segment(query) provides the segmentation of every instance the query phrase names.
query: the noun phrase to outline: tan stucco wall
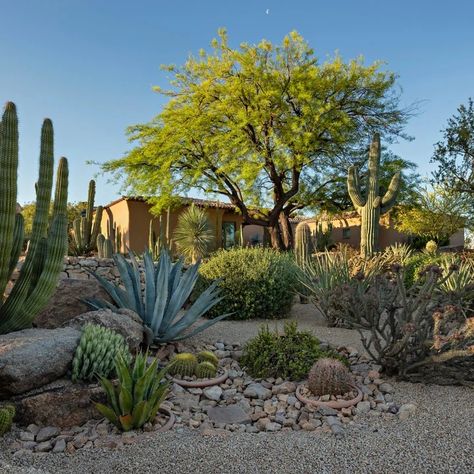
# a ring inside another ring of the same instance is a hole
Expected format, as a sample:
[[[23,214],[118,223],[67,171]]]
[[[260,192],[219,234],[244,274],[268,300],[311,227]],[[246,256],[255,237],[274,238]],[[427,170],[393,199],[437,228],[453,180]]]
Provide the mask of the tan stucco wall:
[[[122,235],[122,247],[119,251],[124,252],[127,247],[129,247],[129,219],[128,202],[124,200],[116,203],[113,206],[104,208],[101,224],[101,232],[104,236],[109,237],[109,222],[113,225],[115,224],[118,231],[120,231]]]

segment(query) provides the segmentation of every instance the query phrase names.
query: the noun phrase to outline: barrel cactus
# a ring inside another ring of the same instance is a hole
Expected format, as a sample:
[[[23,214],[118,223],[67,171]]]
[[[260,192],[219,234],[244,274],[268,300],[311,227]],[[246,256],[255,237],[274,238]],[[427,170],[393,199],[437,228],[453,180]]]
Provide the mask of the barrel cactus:
[[[425,252],[430,255],[435,255],[438,251],[438,247],[437,243],[433,240],[431,240],[427,242],[425,246]]]
[[[306,222],[302,222],[297,225],[295,232],[295,257],[296,261],[299,266],[303,266],[307,264],[310,260],[312,254],[314,250],[311,231],[309,226]]]
[[[15,407],[12,405],[6,405],[1,407],[0,408],[0,436],[9,431],[12,425],[13,419],[15,415]]]
[[[190,353],[181,353],[174,356],[168,368],[169,373],[172,375],[179,375],[183,377],[188,376],[193,376],[198,362],[197,358],[194,354]]]
[[[317,361],[310,370],[308,377],[308,388],[313,394],[318,396],[327,395],[341,395],[350,391],[353,383],[351,376],[346,366],[340,360],[329,358],[322,358]]]
[[[39,177],[36,187],[36,207],[28,249],[19,276],[7,297],[0,301],[0,334],[30,327],[37,313],[42,310],[55,290],[60,273],[63,268],[63,259],[68,247],[67,218],[68,163],[65,157],[60,159],[57,174],[55,196],[50,219],[54,161],[53,152],[53,126],[51,120],[44,119],[41,134]],[[24,238],[24,223],[22,215],[17,212],[18,124],[16,105],[9,101],[6,105],[0,124],[0,295],[4,295],[11,276],[17,265]]]
[[[195,374],[197,378],[212,378],[216,376],[217,372],[217,368],[212,362],[206,361],[202,361],[204,362],[201,362],[197,365],[195,370]]]
[[[360,251],[362,257],[371,257],[378,249],[379,223],[380,215],[385,213],[392,208],[395,203],[400,187],[400,182],[401,176],[399,171],[392,178],[387,191],[383,197],[379,196],[379,178],[380,158],[381,154],[380,147],[380,138],[379,134],[375,134],[370,147],[369,156],[368,173],[365,197],[362,194],[362,190],[359,180],[357,169],[355,166],[351,166],[348,171],[348,177],[347,182],[349,195],[356,210],[361,217],[361,236]]]
[[[107,328],[91,324],[87,324],[84,328],[80,341],[75,353],[72,365],[72,380],[75,382],[79,380],[91,380],[97,377],[108,377],[114,369],[114,361],[118,354],[121,354],[125,361],[129,364],[131,357],[127,344],[122,336]]]
[[[202,351],[197,354],[197,358],[199,363],[206,361],[211,363],[212,364],[216,367],[218,366],[219,362],[219,360],[217,356],[211,351]]]
[[[87,255],[96,248],[97,238],[100,231],[103,210],[102,206],[98,206],[94,213],[94,206],[96,185],[93,179],[89,183],[87,207],[85,216],[75,219],[73,223],[73,252],[78,255]]]

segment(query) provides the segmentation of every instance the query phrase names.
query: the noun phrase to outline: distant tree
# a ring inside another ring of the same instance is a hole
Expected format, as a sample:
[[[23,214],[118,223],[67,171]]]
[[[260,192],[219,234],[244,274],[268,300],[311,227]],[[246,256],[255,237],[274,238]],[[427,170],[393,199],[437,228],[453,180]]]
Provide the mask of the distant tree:
[[[469,98],[467,105],[460,105],[456,114],[449,118],[446,128],[442,130],[443,136],[442,140],[435,144],[435,150],[431,161],[438,164],[438,168],[434,174],[435,181],[465,195],[474,197],[474,107],[473,100]]]
[[[129,192],[150,197],[156,213],[172,203],[173,196],[197,190],[225,197],[241,212],[245,223],[265,226],[270,234],[273,247],[287,250],[292,244],[292,231],[288,220],[294,212],[311,204],[311,191],[315,176],[331,176],[331,170],[352,153],[354,147],[366,142],[376,130],[384,136],[384,140],[401,135],[410,111],[399,108],[399,97],[395,87],[396,75],[381,69],[380,61],[366,67],[360,59],[345,62],[338,56],[320,63],[312,50],[299,34],[294,32],[285,37],[281,46],[274,46],[266,40],[257,45],[242,44],[237,50],[229,47],[225,31],[221,30],[211,53],[201,51],[199,57],[190,57],[182,67],[170,66],[165,69],[175,77],[171,82],[172,90],[155,89],[170,99],[151,123],[129,127],[130,139],[138,145],[122,158],[105,163],[101,169],[115,174],[120,181],[125,175],[125,187]],[[332,182],[318,184],[321,193]]]
[[[420,236],[436,240],[438,242],[445,241],[460,229],[470,224],[468,215],[469,216],[471,212],[470,205],[466,201],[461,194],[445,187],[437,186],[430,190],[425,188],[420,191],[418,197],[419,201],[416,206],[402,206],[397,209],[395,216],[395,228],[401,232],[414,236]]]

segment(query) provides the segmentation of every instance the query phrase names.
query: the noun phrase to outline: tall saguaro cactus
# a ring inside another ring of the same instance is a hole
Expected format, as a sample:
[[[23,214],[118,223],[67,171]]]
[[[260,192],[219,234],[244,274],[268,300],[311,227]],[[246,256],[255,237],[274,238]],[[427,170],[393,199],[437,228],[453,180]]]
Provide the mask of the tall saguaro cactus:
[[[347,182],[349,195],[357,211],[361,217],[361,242],[360,246],[361,256],[366,257],[372,256],[378,249],[379,221],[380,215],[385,213],[394,205],[400,186],[400,172],[397,172],[392,178],[388,189],[383,197],[379,196],[379,174],[381,150],[380,147],[380,138],[379,134],[375,134],[370,147],[369,156],[368,173],[365,197],[362,196],[362,190],[359,181],[358,172],[356,166],[351,166],[348,171],[348,178]]]
[[[44,119],[41,136],[39,178],[37,183],[36,208],[28,251],[18,278],[8,297],[3,296],[7,285],[18,261],[23,243],[23,217],[16,212],[18,155],[18,122],[15,104],[8,102],[0,124],[0,334],[22,329],[31,326],[35,316],[47,303],[55,289],[63,264],[63,259],[67,249],[67,208],[68,166],[66,158],[61,158],[58,167],[55,196],[51,221],[49,219],[52,189],[54,160],[53,153],[53,126],[49,119]]]
[[[310,260],[314,249],[312,236],[311,231],[309,225],[305,222],[301,222],[296,226],[295,235],[295,244],[294,248],[295,252],[295,258],[297,263],[300,267],[304,267]]]
[[[93,251],[96,247],[97,237],[100,231],[103,209],[101,205],[97,207],[94,219],[94,215],[95,187],[96,189],[95,181],[91,180],[89,183],[87,207],[85,216],[75,219],[73,223],[74,250],[77,255],[86,255]]]

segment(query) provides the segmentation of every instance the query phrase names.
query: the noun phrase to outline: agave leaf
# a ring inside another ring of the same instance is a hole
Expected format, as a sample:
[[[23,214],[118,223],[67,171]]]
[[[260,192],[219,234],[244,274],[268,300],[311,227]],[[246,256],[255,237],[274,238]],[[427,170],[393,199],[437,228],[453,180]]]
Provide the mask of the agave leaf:
[[[137,380],[141,377],[142,377],[145,371],[146,364],[147,358],[147,353],[143,354],[140,354],[136,357],[132,375],[133,380]]]
[[[156,342],[178,341],[186,339],[195,335],[203,331],[214,324],[226,318],[235,313],[226,313],[210,320],[208,320],[202,324],[192,330],[180,335],[173,336],[168,340],[158,341]],[[180,330],[177,334],[181,334]]]
[[[124,387],[122,386],[119,393],[119,401],[120,411],[122,415],[130,414],[132,412],[133,404],[133,398],[131,392]]]
[[[135,300],[137,308],[135,311],[139,314],[144,314],[144,308],[142,295],[141,284],[140,272],[138,263],[135,255],[133,252],[129,252],[129,256],[131,264],[127,265],[128,270],[130,278],[132,282],[135,295]]]
[[[115,389],[113,385],[109,380],[104,377],[100,377],[100,381],[103,388],[106,393],[109,404],[110,404],[115,412],[115,413],[119,414],[120,412],[116,393]]]
[[[139,314],[143,314],[139,310],[139,305],[137,299],[140,298],[141,300],[141,294],[135,291],[135,286],[133,280],[130,275],[133,270],[130,265],[125,258],[120,254],[114,255],[114,260],[118,270],[127,295],[127,301],[121,306],[131,309]]]
[[[112,423],[118,427],[120,428],[120,425],[119,420],[113,409],[101,403],[95,403],[94,405],[97,410],[107,419]]]
[[[166,253],[163,253],[159,260],[156,278],[156,292],[157,296],[154,307],[151,324],[151,327],[155,335],[159,332],[166,310],[168,300],[169,270],[169,258]]]
[[[148,401],[144,400],[142,400],[142,401],[136,404],[133,410],[132,417],[132,423],[134,428],[139,428],[148,420],[146,419],[147,413],[147,409]]]
[[[162,403],[165,399],[167,395],[168,391],[168,383],[165,383],[160,389],[155,392],[154,396],[150,400],[149,404],[151,408],[147,418],[152,421],[155,417]]]
[[[120,416],[119,419],[120,423],[124,431],[128,431],[133,428],[133,419],[131,414],[126,414],[128,415]]]
[[[154,378],[156,375],[156,369],[158,360],[156,358],[148,367],[144,373],[137,381],[134,388],[134,397],[135,403],[139,402],[145,398],[149,388],[153,383]]]
[[[101,285],[111,297],[116,304],[120,307],[124,307],[125,302],[121,299],[121,295],[117,292],[117,288],[114,284],[107,280],[103,277],[91,271],[89,272]]]
[[[144,260],[145,282],[145,305],[143,319],[144,323],[148,326],[150,326],[152,319],[153,310],[155,305],[156,297],[155,272],[155,266],[151,255],[149,251],[146,251],[143,256]]]
[[[133,382],[130,373],[128,365],[125,360],[122,354],[118,354],[115,361],[115,369],[118,377],[120,381],[121,386],[125,387],[130,393],[133,388]]]

